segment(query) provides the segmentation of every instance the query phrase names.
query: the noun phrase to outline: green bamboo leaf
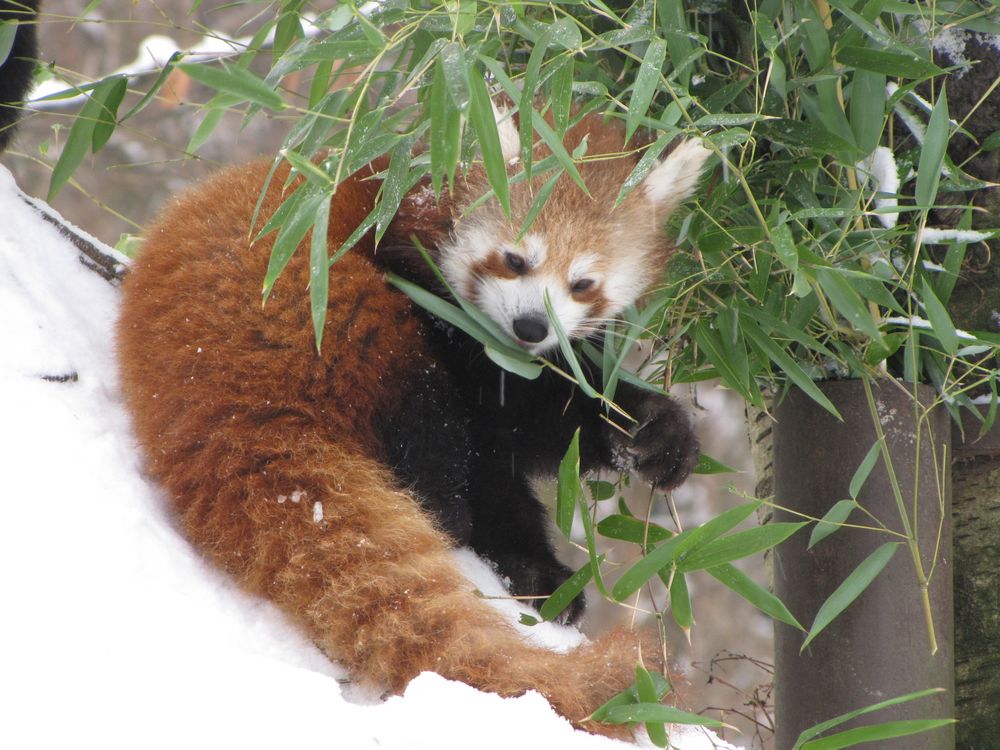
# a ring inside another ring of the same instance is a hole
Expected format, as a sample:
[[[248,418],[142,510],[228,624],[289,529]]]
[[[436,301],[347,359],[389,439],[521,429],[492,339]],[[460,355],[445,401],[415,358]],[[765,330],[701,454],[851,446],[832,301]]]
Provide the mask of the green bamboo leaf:
[[[669,539],[630,567],[615,583],[611,591],[612,598],[616,601],[623,601],[633,594],[660,570],[673,561],[679,544],[683,541],[690,532],[684,532]]]
[[[811,533],[807,548],[810,549],[828,536],[836,532],[847,519],[851,513],[858,505],[855,500],[841,500],[834,504],[816,525]]]
[[[479,142],[484,166],[489,182],[506,216],[510,217],[510,202],[506,163],[502,153],[500,141],[491,103],[484,79],[478,70],[472,69],[468,73],[470,100],[468,115],[470,122]]]
[[[303,177],[311,183],[319,187],[333,189],[333,179],[313,161],[292,150],[282,150],[281,155],[293,168],[297,174]]]
[[[548,318],[556,333],[562,355],[568,363],[581,391],[590,398],[596,398],[598,394],[588,381],[567,335],[553,308],[547,290],[543,298]]]
[[[487,357],[505,370],[528,380],[533,380],[538,378],[544,370],[544,366],[537,363],[533,360],[515,356],[497,349],[490,345],[484,344],[484,351]]]
[[[481,343],[505,355],[515,357],[518,350],[511,351],[502,342],[498,342],[491,332],[482,326],[462,308],[391,272],[386,272],[386,281],[401,290],[417,304],[444,321],[453,325],[464,331]],[[522,355],[531,358],[523,350]]]
[[[941,169],[945,157],[949,135],[949,115],[946,91],[946,84],[942,83],[937,99],[933,107],[920,153],[915,190],[915,198],[918,206],[926,209],[933,205],[937,195]]]
[[[913,79],[921,79],[943,74],[945,71],[929,61],[914,55],[860,46],[846,46],[837,50],[837,61],[849,67],[890,76]]]
[[[676,623],[685,633],[689,632],[693,624],[693,612],[689,594],[684,574],[680,572],[675,572],[670,588],[671,613]]]
[[[533,128],[542,138],[556,160],[566,171],[574,181],[586,195],[590,195],[589,191],[572,158],[566,150],[561,138],[555,132],[543,118],[533,118]]]
[[[211,67],[205,64],[189,63],[176,66],[193,79],[215,90],[233,95],[243,101],[249,101],[273,110],[280,110],[285,108],[284,102],[279,94],[263,80],[247,70],[236,67]]]
[[[805,525],[804,521],[795,523],[773,523],[724,536],[698,547],[677,563],[678,571],[689,572],[714,567],[753,555],[778,545]]]
[[[615,706],[602,714],[601,722],[616,724],[623,723],[638,723],[659,722],[676,724],[699,725],[714,728],[725,726],[722,722],[708,717],[702,716],[657,703],[636,703],[631,705]]]
[[[566,55],[549,78],[549,89],[553,119],[557,133],[564,134],[568,126],[572,105],[575,62],[571,55]]]
[[[748,401],[759,408],[765,408],[762,397],[758,390],[752,389],[748,380],[747,373],[737,372],[733,367],[733,363],[722,345],[719,333],[712,329],[710,322],[705,320],[701,320],[694,326],[694,337],[701,351],[716,370],[725,385],[739,393]]]
[[[884,73],[859,70],[853,76],[850,101],[850,122],[854,137],[861,151],[866,154],[872,153],[878,145],[885,122],[886,97],[885,93],[886,77]]]
[[[329,276],[328,237],[328,225],[331,200],[327,199],[320,202],[316,214],[311,238],[310,259],[310,306],[317,351],[320,351],[327,313]]]
[[[544,621],[554,621],[579,594],[593,577],[593,568],[588,562],[557,588],[545,601],[538,611]]]
[[[165,64],[149,89],[137,103],[128,110],[121,119],[122,123],[144,109],[160,90],[172,71],[177,61],[183,57],[183,53],[179,51],[175,51],[169,58]]]
[[[540,213],[552,192],[557,182],[564,172],[561,168],[557,168],[538,191],[529,208],[526,214],[516,241],[520,242],[528,232]]]
[[[804,651],[812,640],[818,635],[866,589],[890,561],[900,545],[896,542],[888,542],[879,547],[865,559],[823,603],[800,650]]]
[[[946,353],[953,356],[957,353],[960,343],[959,337],[954,324],[944,305],[938,300],[926,278],[922,278],[923,304],[933,332],[940,342]]]
[[[881,448],[881,441],[877,440],[871,447],[862,461],[856,470],[849,484],[849,494],[851,499],[856,500],[863,486],[877,462]]]
[[[287,220],[280,228],[272,249],[262,288],[263,301],[266,302],[276,281],[307,233],[315,223],[317,214],[323,201],[329,202],[329,196],[307,183],[300,189],[302,197],[295,205]]]
[[[678,545],[676,552],[677,559],[682,560],[689,553],[696,552],[712,541],[739,525],[757,510],[760,505],[760,501],[752,501],[729,509],[698,527],[686,531],[684,540]]]
[[[707,569],[708,573],[764,613],[777,620],[785,623],[800,630],[806,630],[802,626],[779,599],[733,565],[727,563],[722,565]]]
[[[667,46],[665,41],[661,39],[654,39],[649,45],[641,63],[633,85],[632,92],[626,117],[626,141],[630,139],[641,121],[645,116],[656,92],[663,67]]]
[[[639,702],[649,705],[658,705],[658,698],[654,681],[650,673],[637,663],[635,670],[636,674],[635,687]],[[663,748],[667,746],[668,738],[663,722],[657,721],[651,721],[646,724],[647,733],[650,740],[655,746]]]
[[[956,719],[916,719],[914,720],[901,720],[847,730],[830,736],[808,742],[801,746],[801,750],[839,750],[843,748],[851,747],[864,743],[871,743],[915,734],[954,724]]]
[[[3,65],[9,56],[17,31],[19,22],[16,20],[0,20],[0,65]]]
[[[117,113],[127,89],[127,78],[123,76],[114,76],[112,86],[98,88],[92,96],[97,97],[101,105],[97,112],[91,140],[92,153],[96,154],[109,140],[117,125]]]
[[[893,706],[943,692],[943,688],[931,688],[899,696],[840,715],[803,731],[796,740],[793,750],[801,750],[803,743],[824,732],[857,717],[871,713]]]
[[[597,530],[603,537],[626,541],[637,544],[652,545],[670,538],[675,534],[659,525],[621,514],[615,514],[602,519],[597,525]]]
[[[673,139],[673,135],[662,135],[654,143],[647,147],[642,157],[622,184],[614,205],[617,208],[632,190],[642,182],[653,168],[659,163],[659,157],[662,152]]]
[[[450,106],[443,62],[440,56],[435,64],[434,76],[430,94],[430,117],[431,121],[430,140],[430,153],[432,184],[436,195],[440,193],[446,175],[449,179],[449,184],[453,185],[461,148],[461,118],[457,110]]]
[[[821,267],[815,269],[816,278],[819,285],[833,306],[850,324],[854,328],[862,332],[873,340],[879,340],[881,336],[877,325],[868,309],[858,293],[837,269]]]
[[[92,88],[89,96],[81,109],[70,130],[61,154],[52,170],[47,200],[52,201],[54,197],[69,179],[93,147],[95,128],[105,111],[105,103],[110,92],[125,79],[121,76],[112,76],[101,81]]]
[[[375,240],[377,245],[389,227],[409,187],[411,153],[414,140],[413,136],[402,139],[393,149],[385,178],[382,183],[380,192],[375,224],[376,229]]]
[[[739,473],[737,469],[732,468],[705,454],[700,454],[698,461],[691,473],[702,475],[725,473]]]
[[[785,373],[793,383],[811,398],[837,418],[842,419],[836,408],[811,378],[789,354],[771,338],[763,333],[755,324],[741,325],[742,334],[748,339]]]
[[[779,260],[793,274],[797,272],[799,257],[791,230],[786,224],[781,224],[773,229],[771,233],[772,243]]]
[[[605,714],[612,708],[631,705],[642,702],[639,697],[637,684],[633,683],[630,687],[614,696],[595,711],[590,718],[597,721],[604,721]],[[660,673],[648,670],[648,674],[654,685],[656,698],[650,702],[659,703],[670,692],[671,686],[668,680]]]
[[[577,505],[583,502],[582,513],[587,514],[580,477],[580,465],[579,448],[580,428],[576,429],[570,444],[559,465],[557,477],[557,494],[556,517],[557,526],[566,537],[570,535]]]
[[[818,151],[836,154],[839,158],[852,161],[862,155],[857,147],[839,135],[824,127],[808,122],[783,118],[775,118],[759,123],[758,130],[765,138],[786,146],[805,149],[811,152]]]

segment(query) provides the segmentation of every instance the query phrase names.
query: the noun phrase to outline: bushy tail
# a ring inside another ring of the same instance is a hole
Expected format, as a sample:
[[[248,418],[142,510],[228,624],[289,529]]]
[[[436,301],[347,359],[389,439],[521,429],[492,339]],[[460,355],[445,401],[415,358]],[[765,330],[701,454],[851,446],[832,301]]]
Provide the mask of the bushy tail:
[[[411,495],[396,488],[389,473],[372,459],[325,441],[271,427],[259,433],[261,450],[247,450],[248,424],[217,431],[197,455],[173,464],[164,482],[174,489],[182,520],[190,538],[253,592],[271,598],[296,619],[322,649],[358,677],[399,691],[420,672],[429,670],[500,695],[513,696],[535,688],[563,715],[593,732],[622,735],[622,728],[583,723],[593,710],[632,682],[639,644],[632,634],[616,633],[564,655],[528,645],[471,586],[455,567],[446,538],[436,530]],[[215,486],[200,480],[223,468],[222,477]],[[240,443],[237,450],[226,438],[227,434]]]

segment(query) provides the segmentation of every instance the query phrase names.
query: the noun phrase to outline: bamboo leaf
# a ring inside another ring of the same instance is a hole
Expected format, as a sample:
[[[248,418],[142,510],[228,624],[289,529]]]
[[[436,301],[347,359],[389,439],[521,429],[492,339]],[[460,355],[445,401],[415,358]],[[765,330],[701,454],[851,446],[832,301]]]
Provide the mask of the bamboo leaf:
[[[623,601],[633,594],[661,569],[672,562],[679,544],[689,532],[684,532],[669,539],[657,547],[646,556],[637,562],[616,581],[611,591],[612,597],[617,601]]]
[[[858,293],[837,269],[820,267],[815,269],[816,277],[820,287],[836,310],[850,323],[852,327],[864,333],[873,340],[879,340],[881,336],[878,328],[870,312]]]
[[[741,324],[741,331],[749,340],[783,371],[796,386],[838,419],[842,419],[836,408],[811,378],[793,358],[780,346],[773,339],[766,335],[754,324],[745,326]]]
[[[880,453],[881,445],[881,441],[876,441],[871,447],[862,461],[859,465],[851,479],[849,485],[849,494],[852,499],[856,500],[860,491],[877,462]]]
[[[631,705],[617,706],[609,709],[602,714],[601,721],[607,723],[638,723],[659,722],[676,724],[699,725],[712,728],[725,726],[722,722],[708,717],[702,716],[657,703],[636,703]]]
[[[927,60],[917,56],[860,46],[846,46],[837,50],[837,61],[846,66],[885,75],[913,79],[921,79],[943,74],[945,71]]]
[[[757,583],[742,571],[727,562],[726,564],[707,569],[708,573],[770,617],[785,623],[800,630],[806,630],[802,626],[779,599]]]
[[[175,51],[169,58],[165,64],[149,89],[137,103],[132,107],[128,111],[121,119],[123,122],[144,109],[160,90],[172,71],[177,61],[183,57],[183,53],[179,51]]]
[[[859,505],[853,500],[841,500],[834,504],[816,525],[811,533],[807,548],[810,549],[828,536],[836,532],[847,519],[851,512]]]
[[[843,748],[851,747],[864,743],[872,743],[915,734],[954,724],[956,719],[916,719],[895,721],[864,727],[851,729],[826,737],[808,742],[801,746],[801,750],[839,750]]]
[[[946,91],[946,84],[942,83],[937,99],[933,107],[920,153],[915,191],[915,198],[918,205],[926,209],[933,205],[937,195],[941,169],[944,162],[949,136],[949,115]]]
[[[635,687],[639,702],[649,705],[655,705],[659,702],[654,681],[650,673],[643,668],[641,664],[637,664],[635,670],[636,674]],[[654,720],[646,724],[647,733],[651,742],[656,746],[662,748],[667,746],[668,738],[663,722]]]
[[[700,454],[698,461],[691,473],[706,475],[710,474],[729,473],[739,473],[737,470],[728,466],[705,454]]]
[[[637,544],[652,545],[670,538],[674,536],[673,532],[651,522],[646,522],[637,518],[620,514],[615,514],[602,519],[596,526],[598,532],[606,538],[622,540]]]
[[[900,545],[895,542],[888,542],[879,547],[862,562],[827,599],[821,607],[800,650],[805,650],[810,642],[817,636],[866,589],[890,561]]]
[[[773,523],[724,536],[699,547],[677,562],[678,571],[687,572],[715,567],[739,559],[745,558],[771,548],[779,544],[804,526],[804,521],[795,523]]]
[[[506,216],[510,217],[510,203],[507,171],[491,103],[484,79],[478,70],[472,69],[468,73],[470,100],[468,116],[470,122],[479,142],[484,166],[490,184]]]
[[[671,613],[676,623],[685,633],[689,632],[693,624],[693,612],[689,594],[684,574],[676,571],[671,582],[670,591]]]
[[[317,213],[323,200],[329,202],[329,195],[319,191],[308,182],[296,193],[301,192],[301,198],[295,203],[287,221],[283,223],[274,242],[263,284],[262,293],[264,303],[268,298],[275,282],[288,263],[307,233],[315,222]]]
[[[931,688],[902,695],[843,714],[814,726],[803,731],[796,740],[793,750],[800,750],[805,742],[830,729],[860,716],[879,711],[883,709],[943,692],[943,688]]]
[[[953,356],[957,353],[960,343],[959,337],[954,324],[944,305],[938,300],[926,278],[922,278],[923,304],[934,335],[938,338],[947,354]]]
[[[570,444],[559,465],[557,477],[557,493],[556,520],[557,526],[567,538],[571,534],[573,520],[577,505],[583,502],[584,496],[579,474],[580,470],[580,453],[579,449],[580,429],[576,429]],[[586,513],[585,502],[581,510]]]
[[[545,601],[540,608],[539,612],[543,620],[548,621],[555,620],[580,593],[593,577],[593,568],[588,562],[557,588]]]
[[[127,78],[123,76],[115,76],[111,85],[97,89],[92,96],[97,98],[101,105],[97,111],[91,141],[92,153],[96,154],[108,141],[117,125],[117,112],[127,89]]]
[[[105,100],[110,90],[118,85],[123,78],[118,75],[103,80],[94,87],[75,120],[51,175],[47,200],[52,201],[54,197],[69,179],[82,162],[93,145],[95,127],[105,107]]]
[[[654,39],[647,48],[634,82],[626,119],[626,141],[630,140],[641,120],[646,114],[656,92],[665,58],[667,46],[665,41],[661,39]]]
[[[0,19],[0,65],[2,65],[8,58],[16,36],[19,22],[15,19]]]
[[[328,252],[328,226],[331,201],[328,197],[319,203],[315,216],[315,220],[311,238],[310,257],[310,280],[309,284],[311,316],[314,330],[316,350],[320,351],[327,313],[329,277],[330,270]]]
[[[272,87],[249,71],[239,67],[211,67],[205,64],[189,63],[176,66],[193,79],[215,90],[233,95],[241,101],[249,101],[273,110],[280,110],[286,108],[283,99]]]

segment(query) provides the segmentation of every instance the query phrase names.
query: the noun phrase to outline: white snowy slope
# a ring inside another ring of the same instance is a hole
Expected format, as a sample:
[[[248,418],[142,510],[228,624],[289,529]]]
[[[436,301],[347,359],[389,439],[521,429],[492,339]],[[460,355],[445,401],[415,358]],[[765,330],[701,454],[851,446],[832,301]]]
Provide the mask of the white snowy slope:
[[[506,700],[427,673],[414,680],[403,695],[382,701],[350,693],[338,680],[344,675],[267,603],[245,596],[203,563],[172,527],[157,490],[143,475],[116,383],[113,340],[118,291],[80,262],[77,250],[21,196],[8,172],[0,166],[0,498],[0,585],[4,594],[0,624],[0,747],[11,750],[95,746],[106,748],[336,748],[340,749],[621,748],[629,746],[576,731],[536,693]],[[500,583],[470,552],[456,555],[484,594],[501,593]],[[687,750],[732,746],[710,739],[703,730],[678,728],[672,736],[675,747]],[[569,648],[581,638],[578,631],[546,625],[531,630],[551,647]],[[518,605],[504,602],[512,618]]]

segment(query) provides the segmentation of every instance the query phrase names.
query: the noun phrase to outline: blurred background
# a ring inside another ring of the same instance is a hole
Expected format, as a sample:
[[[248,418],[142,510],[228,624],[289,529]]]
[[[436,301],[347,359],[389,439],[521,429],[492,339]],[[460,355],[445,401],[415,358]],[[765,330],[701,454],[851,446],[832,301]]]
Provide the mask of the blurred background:
[[[247,123],[239,112],[229,112],[195,154],[186,149],[206,114],[203,104],[213,95],[179,71],[173,72],[154,101],[143,111],[117,128],[108,144],[94,157],[89,156],[51,203],[68,220],[113,247],[125,236],[138,234],[170,196],[219,167],[261,156],[273,159],[295,117],[260,112]],[[150,67],[150,72],[132,79],[120,112],[124,112],[150,88],[159,70],[152,63],[171,43],[180,49],[235,46],[228,41],[248,37],[259,26],[256,19],[272,10],[265,3],[232,4],[178,0],[104,0],[81,17],[80,3],[69,0],[45,0],[38,21],[44,92],[91,82],[124,67]],[[770,748],[771,622],[758,611],[706,574],[691,574],[689,584],[696,624],[686,635],[667,616],[670,647],[676,665],[684,671],[689,685],[681,689],[688,707],[722,719],[740,730],[723,732],[726,739],[749,748]],[[742,399],[709,383],[676,394],[691,404],[705,453],[736,469],[738,473],[695,476],[673,494],[673,504],[684,529],[698,525],[755,492]],[[14,143],[0,159],[27,194],[45,198],[51,173],[81,102],[59,100],[40,103],[26,111]],[[593,632],[632,615],[620,606],[598,602],[594,591],[584,629]],[[653,498],[653,520],[673,529],[665,498]],[[650,501],[648,488],[632,486],[628,504],[637,510]],[[289,101],[308,92],[309,78],[288,80]],[[759,582],[766,583],[763,561],[757,559],[752,567],[741,566]],[[568,563],[580,566],[587,556],[567,545]],[[330,5],[317,3],[319,11]]]

